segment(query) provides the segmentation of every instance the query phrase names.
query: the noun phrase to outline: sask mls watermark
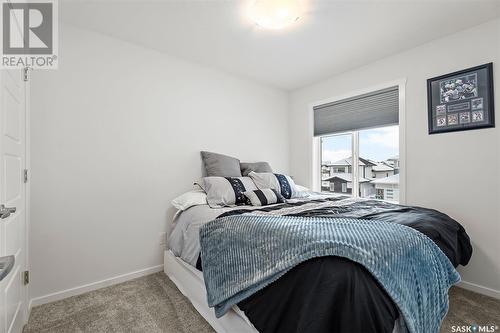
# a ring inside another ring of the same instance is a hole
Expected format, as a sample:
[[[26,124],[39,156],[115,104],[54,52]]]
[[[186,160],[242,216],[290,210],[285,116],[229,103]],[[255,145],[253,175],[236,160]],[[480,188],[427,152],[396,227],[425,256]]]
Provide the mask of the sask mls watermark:
[[[27,68],[56,69],[58,62],[58,37],[57,0],[31,0],[27,1],[13,0],[3,0],[1,8],[2,50],[2,57],[1,68],[5,69],[16,68]]]
[[[474,324],[470,325],[452,325],[451,328],[451,332],[454,333],[494,333],[499,331],[499,326],[495,325],[483,325]]]

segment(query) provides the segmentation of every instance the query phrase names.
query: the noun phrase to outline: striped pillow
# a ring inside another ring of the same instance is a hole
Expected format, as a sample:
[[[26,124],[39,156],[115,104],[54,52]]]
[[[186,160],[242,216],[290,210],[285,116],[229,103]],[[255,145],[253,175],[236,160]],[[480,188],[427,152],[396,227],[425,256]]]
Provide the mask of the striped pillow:
[[[289,199],[299,197],[298,192],[295,184],[291,177],[283,174],[271,173],[262,173],[250,172],[248,177],[251,177],[258,189],[273,189],[282,195],[285,199]]]
[[[250,177],[220,177],[214,176],[212,177],[205,177],[198,183],[203,190],[207,193],[207,202],[211,208],[218,208],[228,206],[245,205],[247,200],[243,193],[244,192],[258,189],[255,185]]]
[[[279,203],[284,203],[285,201],[282,195],[277,192],[276,190],[272,189],[258,189],[260,190],[248,191],[243,193],[248,199],[251,202],[252,206],[262,206]]]

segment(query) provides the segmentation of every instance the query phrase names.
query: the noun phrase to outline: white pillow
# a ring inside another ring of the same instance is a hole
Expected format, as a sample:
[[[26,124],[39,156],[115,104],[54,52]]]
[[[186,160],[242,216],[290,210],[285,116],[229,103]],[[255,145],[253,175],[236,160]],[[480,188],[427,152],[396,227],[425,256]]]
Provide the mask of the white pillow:
[[[297,191],[294,198],[307,198],[311,196],[311,192],[309,188],[299,185],[296,184],[295,186]]]
[[[196,190],[192,190],[181,195],[172,200],[172,205],[177,209],[182,211],[187,209],[193,206],[200,205],[207,205],[207,194],[201,189]]]
[[[296,184],[295,184],[297,191],[302,192],[309,192],[310,190],[309,188]]]

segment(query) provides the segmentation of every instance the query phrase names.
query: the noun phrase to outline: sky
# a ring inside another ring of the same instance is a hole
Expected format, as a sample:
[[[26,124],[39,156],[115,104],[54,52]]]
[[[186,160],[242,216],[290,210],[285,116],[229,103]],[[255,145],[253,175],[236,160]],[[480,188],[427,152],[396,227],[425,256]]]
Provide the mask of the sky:
[[[399,125],[381,128],[365,130],[360,131],[360,157],[376,161],[383,161],[391,157],[399,155]],[[351,147],[351,134],[345,135],[331,136],[322,139],[322,158],[323,162],[333,162],[352,156]]]

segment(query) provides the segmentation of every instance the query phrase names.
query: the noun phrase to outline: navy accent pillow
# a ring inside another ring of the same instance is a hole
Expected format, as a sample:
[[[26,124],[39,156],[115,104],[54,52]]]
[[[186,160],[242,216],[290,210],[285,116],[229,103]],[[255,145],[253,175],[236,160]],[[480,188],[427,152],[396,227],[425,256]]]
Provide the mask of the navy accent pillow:
[[[291,198],[292,194],[292,190],[290,184],[287,179],[285,175],[281,174],[274,174],[280,184],[281,194],[284,198],[289,199]]]
[[[247,199],[246,198],[244,194],[246,190],[245,186],[244,186],[242,181],[240,179],[231,177],[224,177],[228,180],[232,187],[236,198],[235,203],[237,205],[243,205],[245,204]]]

